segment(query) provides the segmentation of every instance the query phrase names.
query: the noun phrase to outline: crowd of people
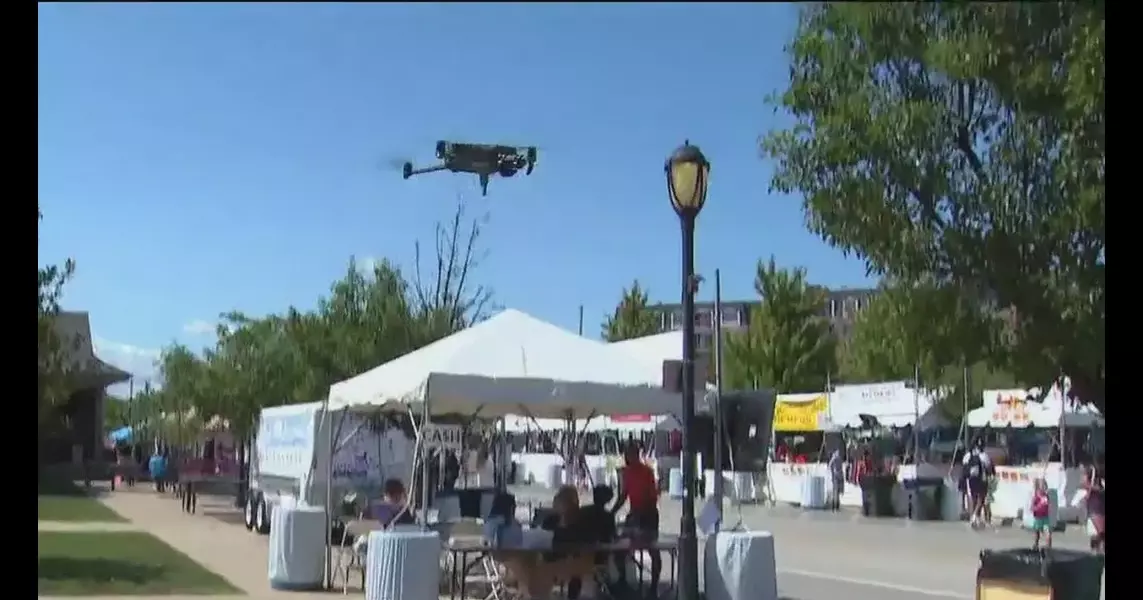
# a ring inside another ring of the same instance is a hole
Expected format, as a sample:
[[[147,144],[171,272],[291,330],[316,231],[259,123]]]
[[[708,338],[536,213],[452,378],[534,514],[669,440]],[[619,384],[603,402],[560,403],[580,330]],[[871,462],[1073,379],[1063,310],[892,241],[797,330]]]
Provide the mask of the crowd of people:
[[[969,526],[975,529],[988,527],[992,525],[991,505],[997,482],[995,463],[987,451],[984,439],[979,437],[968,452],[963,454],[960,485],[963,501],[969,515]],[[1105,529],[1105,484],[1102,468],[1089,464],[1083,467],[1080,491],[1087,516],[1085,526],[1092,552],[1102,553],[1104,549]],[[1033,481],[1033,496],[1029,505],[1032,529],[1034,533],[1034,548],[1050,548],[1052,541],[1051,504],[1047,482],[1042,476]]]

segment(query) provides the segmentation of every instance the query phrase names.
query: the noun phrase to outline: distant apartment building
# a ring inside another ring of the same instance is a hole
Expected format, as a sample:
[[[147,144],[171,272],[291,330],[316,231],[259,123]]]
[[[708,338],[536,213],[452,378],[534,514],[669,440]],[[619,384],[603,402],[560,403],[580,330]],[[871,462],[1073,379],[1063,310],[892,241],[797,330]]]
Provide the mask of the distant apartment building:
[[[827,296],[821,315],[829,320],[831,330],[838,336],[843,338],[849,335],[857,314],[866,306],[876,290],[872,289],[840,289],[838,290],[826,290]],[[695,342],[697,352],[709,352],[714,343],[715,319],[714,302],[696,302],[695,315]],[[721,318],[724,333],[745,330],[749,323],[751,308],[757,305],[758,301],[723,301]],[[674,331],[683,328],[682,304],[661,304],[654,307],[660,317],[660,332]]]

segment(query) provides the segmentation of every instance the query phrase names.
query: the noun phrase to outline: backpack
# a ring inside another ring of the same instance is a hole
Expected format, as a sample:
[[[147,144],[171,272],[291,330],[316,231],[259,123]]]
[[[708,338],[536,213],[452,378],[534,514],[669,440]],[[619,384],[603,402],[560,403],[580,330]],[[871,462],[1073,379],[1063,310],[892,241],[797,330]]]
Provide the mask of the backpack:
[[[978,453],[974,453],[969,456],[968,462],[965,464],[967,477],[977,479],[982,478],[984,474],[983,463]]]

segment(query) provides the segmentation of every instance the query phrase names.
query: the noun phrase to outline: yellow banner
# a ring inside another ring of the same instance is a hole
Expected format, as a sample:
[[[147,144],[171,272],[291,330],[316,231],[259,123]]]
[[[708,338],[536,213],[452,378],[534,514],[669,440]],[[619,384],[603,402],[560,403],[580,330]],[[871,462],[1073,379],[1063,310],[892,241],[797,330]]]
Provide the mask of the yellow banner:
[[[778,399],[775,406],[774,425],[774,430],[780,432],[791,432],[816,431],[820,429],[820,419],[828,412],[828,401],[825,395],[804,401],[793,401]]]

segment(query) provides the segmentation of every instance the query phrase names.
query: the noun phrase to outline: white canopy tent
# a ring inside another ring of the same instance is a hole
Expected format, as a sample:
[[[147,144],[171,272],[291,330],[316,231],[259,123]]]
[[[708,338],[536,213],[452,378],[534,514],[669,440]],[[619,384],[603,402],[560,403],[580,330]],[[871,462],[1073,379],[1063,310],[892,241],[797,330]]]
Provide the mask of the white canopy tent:
[[[681,409],[681,394],[666,392],[644,362],[606,344],[585,338],[510,308],[485,321],[331,387],[328,404],[331,410],[360,407],[434,415],[475,413],[487,419],[523,413],[538,418],[583,418],[595,415],[679,413]]]
[[[1074,402],[1067,398],[1058,385],[1052,388],[1041,401],[1031,400],[1039,395],[1037,390],[1012,389],[1008,390],[984,390],[983,395],[983,405],[969,412],[966,417],[967,426],[975,428],[988,426],[993,428],[1022,427],[1053,428],[1062,425],[1069,427],[1090,427],[1094,425],[1103,425],[1103,418],[1099,411],[1089,404]]]

